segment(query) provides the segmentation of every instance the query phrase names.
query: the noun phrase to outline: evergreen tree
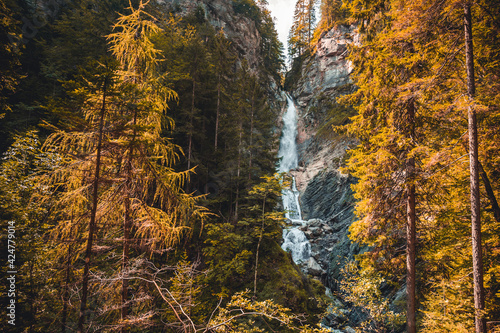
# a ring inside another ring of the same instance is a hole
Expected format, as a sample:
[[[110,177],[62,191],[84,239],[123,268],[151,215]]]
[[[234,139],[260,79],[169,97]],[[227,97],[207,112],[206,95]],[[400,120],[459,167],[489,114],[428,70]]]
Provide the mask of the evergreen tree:
[[[56,154],[43,152],[41,148],[41,142],[36,131],[32,131],[14,136],[14,142],[2,156],[0,167],[0,223],[3,233],[1,244],[5,250],[1,257],[5,265],[1,267],[2,276],[9,277],[8,271],[16,272],[15,290],[11,288],[9,284],[5,283],[0,286],[2,303],[6,305],[15,300],[15,318],[8,317],[10,311],[5,305],[0,312],[5,319],[0,324],[0,329],[5,332],[13,332],[17,330],[42,330],[47,326],[46,322],[55,318],[45,312],[41,303],[34,300],[53,299],[53,289],[44,285],[50,277],[44,269],[44,260],[48,260],[47,253],[49,249],[46,243],[45,234],[54,227],[47,219],[47,215],[52,208],[50,202],[38,200],[50,194],[50,190],[38,181],[39,174],[52,171],[61,164],[60,156]],[[8,322],[12,320],[15,326]]]
[[[283,49],[283,45],[279,39],[270,11],[264,6],[261,8],[262,16],[262,21],[258,28],[262,38],[261,41],[261,53],[263,57],[264,73],[268,76],[273,78],[276,83],[281,83],[281,73],[284,68]],[[267,81],[265,75],[261,75],[260,80]]]
[[[316,23],[315,6],[316,1],[312,0],[298,0],[295,6],[294,19],[293,24],[290,30],[288,39],[289,49],[288,51],[291,58],[299,57],[309,49]]]
[[[14,17],[14,10],[17,6],[14,1],[0,0],[0,38],[1,42],[0,53],[0,119],[5,116],[5,112],[12,111],[11,106],[7,102],[9,94],[10,96],[15,90],[21,77],[19,70],[20,63],[19,58],[21,46],[20,32],[17,25],[18,23]]]
[[[217,103],[216,108],[215,131],[214,150],[217,151],[218,147],[219,128],[221,123],[220,119],[223,117],[224,107],[223,99],[227,100],[227,96],[229,87],[230,70],[231,72],[235,60],[230,51],[230,42],[224,37],[222,29],[215,37],[212,55],[216,77],[217,77]]]

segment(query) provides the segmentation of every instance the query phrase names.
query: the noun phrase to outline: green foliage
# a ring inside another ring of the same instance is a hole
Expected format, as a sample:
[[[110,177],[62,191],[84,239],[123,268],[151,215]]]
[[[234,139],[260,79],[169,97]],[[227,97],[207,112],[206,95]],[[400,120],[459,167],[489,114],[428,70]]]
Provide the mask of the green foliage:
[[[310,58],[310,53],[307,52],[302,55],[294,58],[291,64],[291,69],[287,72],[285,77],[284,88],[288,91],[292,90],[295,87],[299,80],[302,76],[302,67],[305,61],[309,60]]]
[[[261,16],[260,10],[258,6],[256,4],[254,0],[233,0],[232,3],[233,8],[236,14],[240,14],[245,16],[251,19],[256,22],[260,22]]]
[[[350,239],[371,247],[369,251],[358,257],[361,268],[361,275],[375,272],[396,281],[404,276],[404,224],[406,220],[406,188],[412,185],[416,186],[417,242],[417,296],[420,301],[421,320],[418,324],[419,330],[436,331],[470,331],[473,318],[471,284],[466,275],[472,271],[470,244],[469,168],[464,147],[469,102],[463,97],[466,93],[463,45],[463,7],[461,3],[389,1],[352,1],[343,5],[349,13],[348,23],[358,22],[362,40],[361,45],[350,46],[350,58],[354,66],[353,80],[358,89],[340,101],[354,107],[357,112],[343,128],[359,140],[359,145],[350,151],[346,170],[359,180],[354,186],[357,219],[350,228]],[[497,150],[491,125],[497,119],[498,107],[491,102],[498,96],[497,84],[486,80],[476,80],[478,93],[473,106],[479,114],[480,162],[496,164],[496,159],[483,154]],[[496,39],[486,37],[485,32],[494,29],[490,20],[499,14],[495,11],[486,16],[480,13],[491,4],[487,0],[483,5],[473,7],[474,44],[478,52],[475,67],[480,76],[485,78],[498,73],[497,62],[490,51],[499,49]],[[484,255],[486,288],[487,300],[486,317],[497,318],[499,300],[493,296],[497,287],[497,252],[487,250]],[[483,244],[498,244],[498,237],[493,235],[499,223],[488,208],[491,200],[482,189]],[[409,158],[417,161],[413,180],[406,177],[406,162]],[[409,131],[408,105],[415,106],[414,131]],[[495,177],[494,168],[486,171],[487,177]],[[493,191],[498,198],[498,186],[492,185]],[[331,12],[332,18],[339,13]]]
[[[288,52],[291,59],[301,56],[310,49],[315,27],[316,16],[315,11],[315,0],[297,0],[295,5],[294,20],[289,33],[288,42],[289,49]]]
[[[359,332],[398,332],[403,324],[405,319],[403,314],[394,312],[390,307],[390,300],[381,294],[381,287],[386,281],[381,275],[372,268],[360,270],[355,262],[349,262],[342,270],[342,279],[340,282],[340,292],[343,299],[356,307],[360,308],[366,315],[366,319],[359,325]]]
[[[279,39],[270,11],[264,7],[261,11],[262,22],[257,27],[262,38],[261,41],[261,53],[263,57],[262,65],[264,66],[264,73],[268,76],[274,78],[275,83],[280,84],[282,80],[281,76],[285,66],[284,55],[284,49],[283,45]],[[263,74],[259,79],[267,81],[265,76]]]
[[[244,204],[237,222],[233,223],[216,222],[209,225],[204,253],[206,260],[210,267],[207,279],[211,295],[226,297],[237,291],[242,291],[246,288],[252,289],[256,299],[272,299],[277,303],[291,308],[294,313],[301,313],[308,314],[307,322],[311,324],[319,321],[318,317],[322,310],[317,299],[324,295],[324,289],[315,287],[314,282],[304,277],[289,255],[283,251],[279,245],[285,220],[282,212],[275,211],[276,204],[280,197],[282,185],[279,176],[264,176],[260,183],[253,186],[243,200]],[[209,300],[213,305],[213,298]]]
[[[249,281],[248,271],[254,264],[254,272],[256,263],[255,258],[260,243],[272,243],[277,241],[281,235],[281,228],[285,220],[282,212],[273,211],[281,192],[281,186],[278,178],[274,176],[265,176],[260,184],[255,185],[249,192],[245,199],[245,205],[236,224],[224,223],[215,223],[208,226],[207,241],[207,246],[204,253],[207,257],[207,262],[211,265],[213,273],[209,278],[218,284],[220,288],[212,288],[212,291],[227,296],[227,288],[234,283],[233,288],[246,285]]]
[[[16,300],[16,327],[20,329],[28,328],[34,321],[47,319],[44,314],[38,313],[38,307],[33,303],[33,299],[45,298],[47,295],[44,289],[44,260],[46,260],[47,247],[45,234],[54,227],[46,218],[52,207],[50,203],[41,203],[39,198],[50,194],[50,189],[40,183],[38,178],[40,174],[54,170],[62,163],[61,157],[57,154],[42,152],[41,144],[37,131],[30,131],[14,137],[14,142],[3,155],[0,166],[0,221],[3,232],[0,241],[3,251],[1,257],[5,265],[1,267],[2,276],[8,277],[7,271],[17,271],[15,297],[9,297],[8,284],[2,284],[0,292],[2,296],[3,304],[8,304],[12,298]],[[6,321],[1,321],[0,328],[8,333],[12,327]],[[16,237],[9,239],[7,230],[9,226],[15,230],[12,234]],[[7,308],[3,307],[0,313],[7,319]],[[9,269],[8,263],[13,264]],[[7,249],[14,249],[13,253]]]

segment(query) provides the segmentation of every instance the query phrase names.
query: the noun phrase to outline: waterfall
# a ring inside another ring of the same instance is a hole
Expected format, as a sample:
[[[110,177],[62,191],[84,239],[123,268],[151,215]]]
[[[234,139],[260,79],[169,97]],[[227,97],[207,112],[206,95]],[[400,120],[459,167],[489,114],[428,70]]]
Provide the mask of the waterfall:
[[[278,157],[281,159],[278,170],[280,172],[287,172],[298,167],[298,153],[296,140],[297,136],[297,111],[294,103],[291,97],[287,95],[287,102],[288,106],[283,118],[283,127]],[[297,226],[292,228],[283,230],[283,236],[284,242],[282,245],[283,250],[291,252],[294,262],[298,264],[307,261],[310,256],[310,244],[305,235]],[[292,184],[291,189],[284,189],[282,192],[282,199],[284,208],[286,211],[286,217],[295,225],[303,225],[299,200],[299,191],[297,190],[295,177],[292,177]]]
[[[281,158],[279,168],[279,172],[287,172],[298,167],[298,153],[296,140],[297,134],[297,111],[294,103],[290,96],[287,93],[287,110],[283,116],[283,124],[282,136],[280,141],[280,145],[278,157]]]

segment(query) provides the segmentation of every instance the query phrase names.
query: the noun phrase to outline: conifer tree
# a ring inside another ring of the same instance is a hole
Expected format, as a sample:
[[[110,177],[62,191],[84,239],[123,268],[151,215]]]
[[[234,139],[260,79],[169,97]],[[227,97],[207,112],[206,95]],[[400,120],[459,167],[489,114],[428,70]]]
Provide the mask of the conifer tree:
[[[14,92],[18,84],[21,77],[19,70],[20,63],[19,58],[22,46],[20,32],[17,26],[18,22],[14,18],[14,10],[17,6],[14,1],[8,0],[0,0],[0,38],[1,42],[0,51],[0,119],[4,117],[6,111],[11,111],[11,107],[7,102],[8,96]]]
[[[127,331],[132,315],[128,293],[129,267],[133,252],[131,246],[138,240],[152,252],[176,244],[188,230],[191,222],[204,216],[204,210],[196,205],[196,199],[180,190],[189,176],[189,172],[176,172],[171,168],[178,158],[177,147],[161,136],[164,125],[173,126],[172,121],[164,116],[168,101],[177,95],[164,84],[165,77],[157,72],[158,52],[151,40],[151,36],[161,31],[144,8],[146,4],[141,2],[138,9],[130,7],[131,14],[121,16],[115,26],[115,32],[108,36],[112,52],[119,64],[119,70],[113,70],[114,83],[104,79],[101,83],[97,96],[82,92],[85,102],[82,109],[87,118],[91,132],[75,133],[57,132],[47,142],[45,146],[70,153],[75,152],[75,161],[69,168],[60,170],[58,178],[67,192],[60,203],[71,203],[73,193],[86,193],[80,188],[92,188],[92,193],[87,194],[93,202],[88,229],[87,250],[83,281],[81,308],[78,327],[79,331],[85,331],[85,325],[88,276],[90,268],[90,256],[93,251],[92,239],[98,222],[102,238],[106,239],[117,233],[122,233],[121,273],[118,280],[121,281],[120,312],[121,319],[117,324],[121,331]],[[95,172],[89,187],[81,182],[70,183],[67,177],[84,173],[89,168]],[[70,225],[61,225],[61,235],[71,229]],[[107,175],[105,184],[100,179],[100,173]],[[106,134],[101,130],[106,124]]]
[[[124,167],[125,174],[124,199],[124,219],[123,270],[125,275],[128,267],[130,239],[133,238],[132,231],[135,226],[137,236],[153,239],[152,248],[167,246],[174,244],[178,241],[186,225],[195,218],[203,216],[203,209],[195,205],[195,199],[183,193],[180,187],[187,180],[188,172],[175,173],[171,168],[176,159],[175,146],[161,137],[162,127],[167,106],[166,102],[177,96],[173,91],[161,85],[163,77],[159,75],[157,66],[159,50],[155,48],[150,38],[161,29],[154,23],[154,18],[143,9],[148,4],[140,2],[138,9],[130,8],[132,14],[120,18],[115,26],[116,32],[108,36],[111,44],[111,49],[122,67],[120,78],[124,83],[132,84],[134,95],[131,102],[137,105],[131,110],[130,129],[125,133],[126,161]],[[128,288],[126,276],[122,280],[122,320],[126,320],[128,313]],[[133,226],[133,216],[140,224]],[[157,208],[147,205],[148,200],[152,202]],[[171,120],[167,119],[169,126],[173,126]],[[195,79],[193,75],[193,91],[195,86]],[[136,180],[139,175],[141,181]]]
[[[475,323],[476,333],[486,333],[486,322],[483,315],[485,303],[484,298],[482,253],[481,234],[479,180],[478,151],[477,130],[477,121],[476,112],[473,105],[469,105],[468,110],[469,159],[470,169],[471,213],[472,237],[473,270],[474,282]],[[469,103],[473,102],[475,95],[474,56],[472,29],[471,3],[468,2],[464,4],[464,20],[465,42],[466,61],[467,83],[467,93],[470,100]]]
[[[276,201],[281,194],[283,181],[277,174],[273,176],[266,176],[262,177],[262,183],[256,185],[248,192],[250,199],[255,200],[255,205],[249,207],[249,210],[255,212],[260,212],[255,217],[256,221],[251,218],[244,219],[243,221],[247,223],[253,223],[257,224],[256,230],[252,233],[257,237],[257,244],[255,252],[255,261],[254,276],[253,293],[255,297],[257,293],[257,288],[259,261],[260,249],[264,237],[271,237],[276,234],[277,226],[283,227],[285,223],[285,219],[282,212],[276,212],[268,211],[269,202]],[[285,183],[283,186],[288,186]]]
[[[407,332],[415,333],[416,329],[415,313],[416,309],[415,291],[416,287],[415,256],[416,246],[416,212],[415,191],[417,178],[414,147],[417,140],[415,126],[416,118],[415,95],[419,85],[414,83],[418,76],[424,74],[425,62],[415,54],[414,46],[402,36],[398,35],[398,31],[387,26],[373,36],[371,40],[365,39],[356,59],[358,64],[369,64],[369,70],[358,68],[356,82],[361,89],[352,95],[361,114],[353,118],[354,122],[348,126],[363,142],[351,156],[350,165],[356,176],[360,177],[360,182],[354,186],[361,201],[357,206],[357,214],[362,219],[351,227],[353,236],[370,244],[377,244],[385,249],[385,235],[375,236],[383,225],[389,222],[390,228],[397,228],[397,219],[406,220],[406,252]],[[391,237],[396,244],[400,235],[393,229]],[[369,161],[366,158],[368,154],[379,155]],[[397,56],[398,60],[390,61],[386,60]],[[382,170],[379,172],[369,171],[373,168]],[[405,211],[396,207],[406,206]],[[396,19],[393,25],[401,24]],[[399,8],[395,2],[394,8]],[[370,237],[363,236],[372,233]],[[367,232],[364,228],[372,231]]]
[[[217,151],[218,147],[219,130],[221,113],[223,109],[222,101],[224,96],[227,95],[227,90],[229,75],[229,71],[230,71],[235,59],[230,52],[230,42],[225,37],[222,30],[216,34],[214,42],[214,50],[212,53],[214,64],[215,73],[217,77],[217,101],[216,110],[215,129],[214,150]]]
[[[316,1],[312,0],[298,0],[295,5],[294,21],[289,33],[288,41],[289,47],[289,55],[293,58],[298,56],[299,57],[309,48],[312,38],[315,26],[316,17],[315,14],[315,5]]]
[[[454,299],[459,292],[451,290],[452,286],[467,288],[467,269],[472,270],[470,265],[471,251],[465,245],[469,240],[464,217],[468,214],[467,195],[463,190],[470,172],[460,162],[464,157],[461,142],[467,127],[466,116],[469,104],[477,110],[496,110],[486,99],[476,98],[472,104],[462,99],[467,93],[467,86],[463,83],[467,77],[466,56],[460,52],[465,46],[463,35],[464,8],[462,3],[387,1],[374,2],[367,7],[364,2],[353,1],[349,7],[352,18],[360,21],[360,29],[363,33],[363,46],[352,48],[352,58],[357,69],[355,81],[361,88],[351,96],[361,114],[353,118],[353,130],[362,143],[352,154],[349,165],[360,180],[355,187],[360,201],[357,207],[357,213],[366,212],[351,228],[351,234],[370,245],[397,244],[401,235],[394,229],[381,230],[375,223],[387,224],[389,215],[381,214],[384,210],[407,221],[409,229],[416,216],[425,227],[416,226],[419,243],[419,255],[426,263],[417,274],[416,279],[437,279],[427,291],[420,285],[420,296],[425,305],[419,309],[426,314],[422,328],[434,332],[440,324],[452,330],[469,330],[474,311]],[[473,17],[478,21],[475,44],[487,49],[496,44],[481,35],[491,27],[490,18],[495,17],[486,4],[471,11]],[[362,267],[373,266],[382,271],[387,269],[384,264],[369,262],[380,255],[392,258],[391,250],[382,245],[379,250],[361,256]],[[439,291],[454,305],[440,310],[448,312],[448,316],[436,313]],[[491,207],[495,207],[495,190],[488,183],[489,175],[485,174],[482,178]],[[490,221],[485,230],[496,230],[497,224],[491,222],[494,217],[490,212],[482,211],[480,215]],[[396,198],[406,189],[406,220],[398,210],[404,204]],[[414,106],[414,121],[405,121],[416,126],[412,129],[400,120],[410,120],[410,100]],[[488,77],[488,72],[496,72],[495,65],[482,67],[482,77]],[[473,296],[472,289],[460,291],[461,298]],[[419,199],[412,210],[412,194],[416,192]],[[464,254],[451,259],[446,253],[458,253]],[[489,60],[485,57],[474,64],[487,64]],[[468,311],[469,318],[457,316],[462,311]],[[482,113],[485,119],[491,118],[494,113]],[[483,92],[490,91],[483,80]],[[462,318],[452,326],[454,316]],[[411,284],[408,271],[407,291]],[[374,189],[379,194],[372,197]],[[477,15],[484,9],[484,16]],[[489,255],[488,262],[496,255]],[[403,159],[405,165],[397,165]],[[410,232],[406,238],[411,241]],[[408,308],[408,316],[413,311]]]
[[[262,64],[264,67],[264,72],[275,80],[276,84],[281,82],[281,73],[284,67],[283,50],[283,45],[278,36],[270,11],[265,6],[261,8],[262,16],[262,21],[258,28],[261,35],[261,53],[263,56],[263,60]],[[267,78],[263,76],[259,79],[264,82]]]

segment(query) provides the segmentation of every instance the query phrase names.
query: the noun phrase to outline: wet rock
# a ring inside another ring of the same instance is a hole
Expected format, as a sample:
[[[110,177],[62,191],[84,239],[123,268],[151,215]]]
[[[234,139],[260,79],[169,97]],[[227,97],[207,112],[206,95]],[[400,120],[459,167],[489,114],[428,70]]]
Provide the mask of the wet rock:
[[[307,239],[311,240],[313,237],[313,231],[309,229],[305,229],[304,232],[305,236],[306,234]]]
[[[320,218],[313,220],[315,224],[321,224],[321,220],[326,220],[330,222],[327,224],[333,226],[330,221],[335,221],[343,226],[344,225],[351,222],[353,214],[353,206],[354,200],[352,194],[351,185],[355,180],[335,170],[320,172],[313,180],[308,183],[306,188],[300,198],[303,216],[306,218],[311,217]],[[308,224],[312,225],[309,220]]]
[[[307,269],[308,273],[314,276],[320,276],[326,273],[314,258],[310,257],[307,263]]]
[[[327,225],[324,225],[322,228],[324,233],[329,233],[333,232],[333,228]]]
[[[323,225],[324,224],[323,220],[319,219],[311,219],[307,221],[307,225],[311,227],[319,227]]]

